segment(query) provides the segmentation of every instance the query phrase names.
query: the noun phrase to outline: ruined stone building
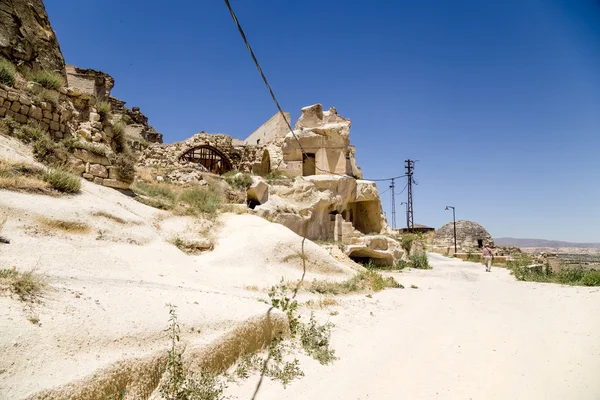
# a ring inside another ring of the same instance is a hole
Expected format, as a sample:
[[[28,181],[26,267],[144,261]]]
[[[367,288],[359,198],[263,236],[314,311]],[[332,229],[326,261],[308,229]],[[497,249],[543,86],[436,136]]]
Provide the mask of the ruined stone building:
[[[456,235],[458,252],[480,252],[485,243],[493,244],[493,238],[485,228],[475,222],[462,220],[456,221]],[[454,224],[451,222],[437,230],[432,244],[434,250],[443,253],[454,253]]]

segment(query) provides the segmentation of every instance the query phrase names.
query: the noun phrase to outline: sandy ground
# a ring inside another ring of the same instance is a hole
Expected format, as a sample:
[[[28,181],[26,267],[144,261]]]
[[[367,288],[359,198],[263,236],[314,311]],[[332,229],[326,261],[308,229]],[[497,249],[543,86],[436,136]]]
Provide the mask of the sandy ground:
[[[600,316],[600,288],[589,288],[518,282],[504,269],[494,268],[492,273],[486,273],[483,266],[430,255],[434,270],[420,271],[415,270],[394,274],[407,289],[383,291],[368,299],[364,295],[348,297],[342,305],[320,312],[320,319],[328,319],[336,324],[331,340],[340,360],[329,366],[322,366],[312,360],[301,357],[305,377],[284,389],[279,383],[267,380],[262,386],[257,399],[434,399],[517,399],[600,400]],[[230,386],[229,393],[240,398],[249,398],[257,381],[256,375],[239,386]],[[419,289],[409,289],[411,284],[417,285]],[[328,315],[332,311],[338,311],[339,315]]]
[[[2,233],[12,243],[0,246],[0,268],[16,267],[20,271],[35,270],[49,284],[38,302],[29,304],[0,292],[0,399],[22,399],[39,391],[85,378],[120,361],[148,356],[167,349],[168,342],[163,331],[169,318],[165,303],[177,305],[183,341],[190,348],[208,343],[257,316],[265,317],[268,306],[256,300],[266,295],[256,290],[269,287],[281,280],[298,280],[302,275],[300,254],[302,238],[286,228],[252,215],[222,214],[208,233],[215,243],[215,250],[198,255],[187,255],[170,243],[173,238],[201,236],[202,225],[194,218],[177,216],[145,206],[117,191],[83,181],[82,193],[72,196],[44,196],[0,190],[0,219],[8,218]],[[354,270],[331,256],[326,250],[307,240],[304,250],[312,262],[308,264],[307,279],[343,279],[352,275]],[[32,162],[30,150],[11,139],[0,136],[0,156]],[[83,223],[90,228],[85,234],[45,228],[42,218]],[[39,323],[30,322],[34,317]]]

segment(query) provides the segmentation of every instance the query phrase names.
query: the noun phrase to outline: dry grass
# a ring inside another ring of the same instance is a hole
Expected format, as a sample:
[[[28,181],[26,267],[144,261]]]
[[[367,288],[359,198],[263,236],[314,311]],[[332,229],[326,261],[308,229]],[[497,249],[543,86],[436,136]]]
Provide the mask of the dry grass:
[[[345,281],[339,282],[318,281],[316,280],[308,284],[307,290],[308,290],[314,293],[333,295],[337,295],[368,291],[372,291],[377,292],[387,288],[401,288],[402,286],[391,277],[384,278],[382,275],[375,271],[369,270],[362,271],[357,275]]]
[[[91,228],[90,226],[84,223],[74,221],[70,221],[51,219],[42,216],[39,220],[40,224],[45,228],[49,230],[56,231],[62,231],[67,233],[76,234],[85,234],[90,232]]]
[[[96,211],[98,212],[94,212],[90,215],[101,217],[111,220],[120,224],[127,224],[127,221],[124,219],[116,216],[107,212],[101,211]]]
[[[208,251],[213,249],[213,245],[211,241],[207,239],[202,240],[184,239],[177,237],[171,241],[173,244],[182,251],[188,254],[198,254],[204,251]]]
[[[23,273],[17,271],[15,267],[11,269],[0,269],[0,288],[2,292],[7,291],[19,297],[20,301],[33,301],[37,299],[46,285],[41,276],[32,271],[23,272]]]
[[[52,187],[51,184],[43,180],[43,170],[40,168],[30,164],[24,163],[14,162],[10,160],[0,158],[0,188],[16,191],[20,191],[38,193],[48,193],[52,191]]]
[[[341,304],[334,298],[330,296],[322,296],[315,300],[308,300],[305,304],[308,308],[313,309],[322,309],[334,306],[337,306]]]

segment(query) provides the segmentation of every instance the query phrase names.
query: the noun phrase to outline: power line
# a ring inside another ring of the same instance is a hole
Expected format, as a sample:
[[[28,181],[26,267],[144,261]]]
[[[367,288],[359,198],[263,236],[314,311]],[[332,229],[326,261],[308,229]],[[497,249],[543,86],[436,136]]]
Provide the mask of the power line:
[[[297,143],[303,155],[303,161],[305,160],[310,162],[314,165],[315,169],[325,173],[340,176],[348,176],[323,169],[316,165],[316,161],[308,155],[301,144],[299,139],[292,128],[290,122],[287,118],[280,105],[258,61],[236,15],[231,6],[229,0],[224,0],[226,5],[251,56],[254,63],[257,68],[266,87],[278,110]],[[392,178],[376,179],[370,179],[362,178],[371,181],[387,181],[400,178],[404,175]]]

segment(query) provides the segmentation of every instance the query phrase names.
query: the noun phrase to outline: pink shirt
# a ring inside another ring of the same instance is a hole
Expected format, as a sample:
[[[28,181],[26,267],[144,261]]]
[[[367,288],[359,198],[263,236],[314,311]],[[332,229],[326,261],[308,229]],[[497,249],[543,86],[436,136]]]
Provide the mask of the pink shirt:
[[[492,255],[492,250],[490,248],[486,247],[483,250],[483,255],[484,257],[488,256],[492,256],[493,254]]]

